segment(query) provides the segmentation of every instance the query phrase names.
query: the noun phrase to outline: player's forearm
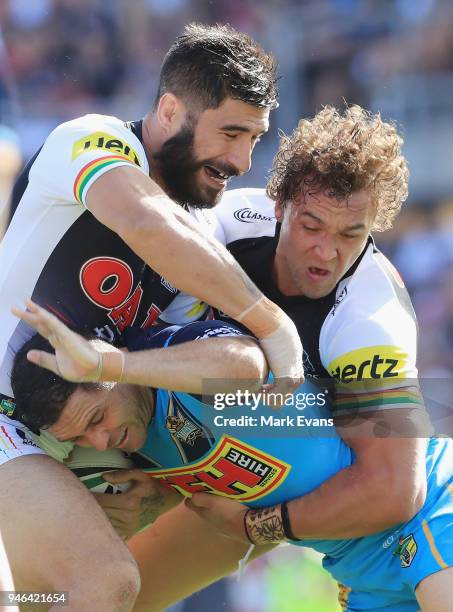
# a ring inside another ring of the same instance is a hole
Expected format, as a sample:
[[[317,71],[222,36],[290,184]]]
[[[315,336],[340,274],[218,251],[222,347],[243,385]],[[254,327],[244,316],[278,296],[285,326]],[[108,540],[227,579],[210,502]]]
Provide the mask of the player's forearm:
[[[229,315],[246,326],[259,340],[276,379],[288,377],[296,385],[301,382],[303,373],[301,341],[294,323],[279,307],[269,300],[257,289],[237,263],[220,243],[201,234],[194,221],[181,210],[169,222],[164,222],[154,239],[143,233],[134,235],[129,244],[133,249],[174,285],[189,294],[194,295]]]
[[[87,206],[97,219],[119,235],[135,253],[177,288],[218,308],[248,327],[260,341],[276,379],[289,378],[292,386],[299,384],[303,373],[301,344],[295,325],[283,311],[263,296],[223,246],[212,238],[206,237],[195,220],[185,211],[170,200],[155,183],[136,169],[120,167],[101,176],[90,189],[87,196]]]
[[[203,234],[195,221],[183,209],[176,209],[171,217],[167,216],[156,219],[150,218],[147,225],[143,224],[138,231],[133,231],[124,237],[129,246],[156,271],[163,276],[173,285],[185,293],[195,296],[235,318],[258,300],[262,295],[231,255],[218,241]],[[160,199],[159,207],[168,207],[169,203]]]
[[[357,538],[382,531],[404,521],[396,519],[397,515],[391,505],[398,502],[397,498],[386,489],[387,482],[383,474],[379,479],[368,474],[368,481],[364,481],[364,474],[355,465],[344,469],[311,493],[286,503],[256,510],[249,509],[245,515],[244,522],[248,539],[254,543],[260,545],[270,541],[277,542],[296,539],[303,540],[328,540]]]
[[[118,168],[101,177],[90,190],[87,197],[87,204],[98,220],[120,235],[133,251],[173,285],[183,291],[219,308],[234,318],[259,299],[262,295],[224,247],[217,241],[207,236],[195,219],[180,206],[174,203],[156,183],[134,168]]]
[[[126,354],[122,382],[192,393],[229,392],[242,387],[240,380],[244,379],[244,386],[249,389],[253,387],[259,388],[263,379],[267,374],[267,365],[261,350],[251,338],[213,338],[189,342],[171,347],[134,352]]]
[[[386,477],[377,473],[372,475],[361,470],[359,466],[355,464],[338,473],[312,492],[288,503],[288,510],[291,524],[295,536],[300,539],[339,539],[360,537],[384,530],[392,526],[397,522],[394,508],[389,508],[389,498],[386,494]]]
[[[196,221],[180,206],[174,203],[154,181],[135,168],[121,166],[100,177],[89,190],[87,197],[87,207],[97,219],[119,235],[131,248],[138,255],[177,288],[223,310],[233,318],[256,301],[262,295],[223,246],[205,235]]]
[[[355,463],[336,474],[311,493],[292,501],[288,505],[291,523],[296,537],[306,539],[338,539],[360,537],[387,529],[395,525],[409,521],[422,507],[426,498],[426,438],[391,439],[374,440],[370,439],[362,441],[355,447],[367,444],[371,447],[375,446],[368,457],[362,452],[358,455]]]

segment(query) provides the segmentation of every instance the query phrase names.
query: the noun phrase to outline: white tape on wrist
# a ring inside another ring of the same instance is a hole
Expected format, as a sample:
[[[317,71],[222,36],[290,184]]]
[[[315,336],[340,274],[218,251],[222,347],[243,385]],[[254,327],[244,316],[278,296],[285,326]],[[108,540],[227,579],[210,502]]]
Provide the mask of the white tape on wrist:
[[[270,368],[275,378],[284,378],[289,377],[295,379],[303,378],[303,350],[299,335],[296,327],[289,317],[285,317],[280,323],[279,328],[266,337],[258,340],[266,356]]]

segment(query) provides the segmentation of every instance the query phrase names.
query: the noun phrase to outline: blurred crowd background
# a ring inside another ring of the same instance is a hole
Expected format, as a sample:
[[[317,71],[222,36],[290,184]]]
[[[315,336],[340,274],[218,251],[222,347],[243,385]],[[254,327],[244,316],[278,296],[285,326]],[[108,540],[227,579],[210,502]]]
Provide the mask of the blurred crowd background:
[[[160,64],[166,49],[188,21],[227,22],[253,36],[277,56],[280,67],[280,108],[273,114],[270,131],[256,150],[252,172],[233,186],[262,186],[278,142],[278,130],[290,132],[300,117],[313,114],[325,104],[357,103],[396,121],[402,129],[411,170],[410,196],[405,210],[391,231],[376,236],[377,242],[400,270],[412,295],[420,326],[419,368],[423,378],[453,378],[453,190],[451,167],[453,156],[453,2],[445,0],[0,0],[0,202],[5,202],[12,178],[58,123],[91,111],[133,119],[143,116],[155,97]],[[336,607],[328,582],[324,604],[313,573],[313,559],[283,548],[278,557],[258,563],[240,583],[225,582],[210,594],[218,603],[221,592],[227,610],[246,612],[270,610],[299,610],[332,612]],[[202,604],[204,594],[183,605],[186,610],[213,610],[211,603]],[[290,604],[276,603],[280,592]],[[298,568],[283,573],[281,567]]]

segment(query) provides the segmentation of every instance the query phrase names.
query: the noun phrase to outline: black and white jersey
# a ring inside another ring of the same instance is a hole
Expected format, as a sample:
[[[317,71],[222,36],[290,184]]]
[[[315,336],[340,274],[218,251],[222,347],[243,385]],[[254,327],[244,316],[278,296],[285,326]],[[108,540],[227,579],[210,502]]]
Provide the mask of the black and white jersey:
[[[93,183],[106,172],[123,165],[132,165],[148,175],[149,169],[145,151],[142,145],[140,123],[129,125],[114,117],[88,115],[61,125],[54,130],[19,178],[14,191],[14,215],[0,248],[0,393],[11,396],[9,375],[13,356],[18,349],[34,332],[10,313],[11,304],[22,304],[28,297],[54,313],[69,326],[83,332],[90,332],[110,342],[118,342],[123,330],[132,325],[145,328],[153,324],[176,296],[177,290],[167,281],[148,267],[125,243],[118,235],[99,222],[85,207],[86,196]],[[183,308],[178,308],[179,324],[199,318],[204,307],[196,300],[187,297]]]
[[[336,381],[337,393],[336,406],[337,412],[375,407],[388,408],[421,403],[420,395],[413,387],[417,376],[416,361],[417,329],[415,315],[407,292],[397,271],[384,255],[376,248],[371,238],[359,258],[330,294],[320,299],[310,299],[303,296],[285,296],[278,290],[273,277],[273,263],[280,227],[275,218],[274,205],[262,189],[240,189],[227,192],[213,212],[218,222],[214,234],[231,252],[249,276],[266,296],[276,303],[292,318],[300,334],[304,348],[304,363],[306,375],[317,378],[331,377]]]

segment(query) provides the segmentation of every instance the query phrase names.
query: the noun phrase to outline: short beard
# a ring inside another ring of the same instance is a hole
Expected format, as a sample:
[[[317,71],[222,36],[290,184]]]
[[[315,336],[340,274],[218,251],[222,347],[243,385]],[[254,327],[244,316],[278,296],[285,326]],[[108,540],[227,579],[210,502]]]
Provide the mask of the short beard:
[[[236,176],[240,173],[234,166],[217,160],[213,161],[206,159],[200,161],[196,159],[193,145],[195,136],[196,120],[191,116],[179,132],[165,142],[157,153],[153,154],[153,160],[157,162],[157,169],[161,177],[168,195],[179,204],[192,206],[194,208],[213,208],[219,201],[223,194],[223,189],[216,190],[208,185],[203,185],[203,192],[197,184],[196,173],[206,165],[210,165],[231,176]]]
[[[176,135],[164,142],[160,150],[153,155],[153,159],[158,162],[158,169],[165,186],[165,190],[172,199],[182,205],[189,205],[195,208],[212,208],[216,204],[222,193],[212,190],[212,198],[207,194],[203,197],[196,183],[196,172],[205,164],[196,160],[193,147],[194,139],[194,120],[187,122]],[[210,191],[208,186],[205,191]]]

